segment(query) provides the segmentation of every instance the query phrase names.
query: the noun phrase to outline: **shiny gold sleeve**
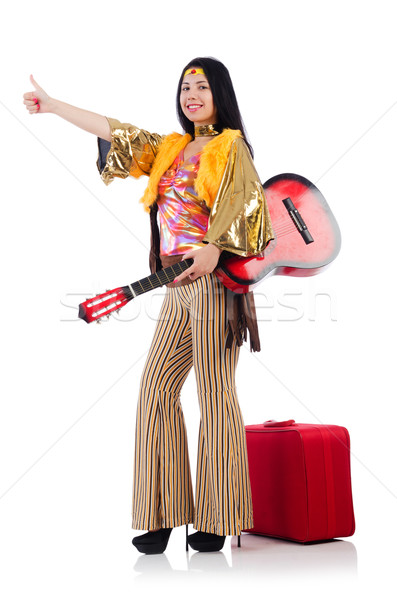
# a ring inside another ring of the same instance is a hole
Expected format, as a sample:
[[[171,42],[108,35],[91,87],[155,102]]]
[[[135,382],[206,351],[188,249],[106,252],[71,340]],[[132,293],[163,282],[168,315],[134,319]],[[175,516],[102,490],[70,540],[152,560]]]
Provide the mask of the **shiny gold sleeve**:
[[[212,243],[223,250],[243,256],[252,256],[262,252],[270,240],[274,238],[269,212],[263,189],[247,146],[242,138],[237,138],[232,144],[231,149],[221,183],[210,214],[207,232],[203,239],[204,242]]]
[[[146,131],[128,123],[122,123],[116,119],[106,117],[109,123],[111,131],[111,142],[98,138],[98,155],[97,166],[102,179],[107,186],[115,177],[124,178],[131,176],[138,178],[142,175],[149,175],[153,162],[164,136]]]

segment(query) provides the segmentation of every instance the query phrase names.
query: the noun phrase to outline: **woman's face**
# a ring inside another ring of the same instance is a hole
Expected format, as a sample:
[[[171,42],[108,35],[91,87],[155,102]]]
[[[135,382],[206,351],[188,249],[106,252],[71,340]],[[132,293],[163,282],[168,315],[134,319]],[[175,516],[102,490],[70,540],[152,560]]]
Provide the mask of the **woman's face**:
[[[215,124],[217,120],[217,112],[214,104],[211,90],[206,76],[200,73],[194,74],[190,73],[183,78],[180,95],[180,102],[182,110],[186,117],[196,125],[200,125]]]

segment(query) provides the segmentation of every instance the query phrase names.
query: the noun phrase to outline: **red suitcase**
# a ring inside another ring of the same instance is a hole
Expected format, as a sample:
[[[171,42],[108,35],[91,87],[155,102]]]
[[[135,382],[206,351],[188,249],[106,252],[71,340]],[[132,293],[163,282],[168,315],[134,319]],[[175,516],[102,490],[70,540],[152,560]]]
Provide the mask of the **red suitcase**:
[[[261,424],[245,426],[253,504],[254,527],[246,532],[304,542],[352,536],[355,530],[355,524],[352,498],[350,464],[350,437],[346,428],[334,425],[298,424],[293,420],[283,422],[269,421]]]

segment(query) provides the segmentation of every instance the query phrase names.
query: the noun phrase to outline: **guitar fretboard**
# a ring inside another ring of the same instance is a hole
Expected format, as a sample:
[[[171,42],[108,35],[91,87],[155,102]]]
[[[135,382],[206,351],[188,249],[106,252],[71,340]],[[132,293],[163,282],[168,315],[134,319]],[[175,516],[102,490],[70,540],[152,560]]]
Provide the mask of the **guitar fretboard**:
[[[131,300],[133,296],[131,288],[136,296],[157,288],[174,281],[174,279],[189,267],[193,263],[193,259],[189,258],[176,264],[161,270],[133,283],[128,286],[124,286],[122,289],[127,299]]]

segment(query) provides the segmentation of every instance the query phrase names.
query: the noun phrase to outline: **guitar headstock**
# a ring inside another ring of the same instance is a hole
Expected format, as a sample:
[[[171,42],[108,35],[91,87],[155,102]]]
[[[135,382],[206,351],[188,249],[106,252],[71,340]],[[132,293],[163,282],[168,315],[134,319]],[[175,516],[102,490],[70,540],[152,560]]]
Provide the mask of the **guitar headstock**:
[[[78,317],[89,323],[97,321],[103,317],[109,316],[111,312],[119,310],[121,308],[130,301],[131,297],[128,297],[124,289],[120,287],[105,292],[87,300],[79,305],[79,310]]]

